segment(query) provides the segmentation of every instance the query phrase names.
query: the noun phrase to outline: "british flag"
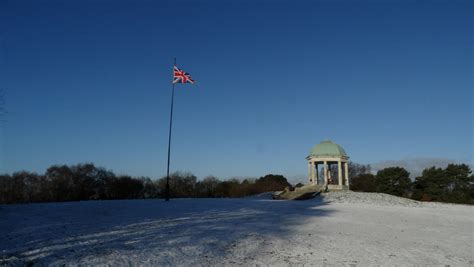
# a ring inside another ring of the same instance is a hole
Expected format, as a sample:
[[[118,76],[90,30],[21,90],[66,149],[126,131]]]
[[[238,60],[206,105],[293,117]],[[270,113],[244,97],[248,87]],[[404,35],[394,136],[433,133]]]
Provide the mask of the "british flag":
[[[189,83],[194,84],[195,81],[191,78],[190,74],[182,70],[175,66],[174,65],[173,78],[173,83],[183,83],[181,84]]]

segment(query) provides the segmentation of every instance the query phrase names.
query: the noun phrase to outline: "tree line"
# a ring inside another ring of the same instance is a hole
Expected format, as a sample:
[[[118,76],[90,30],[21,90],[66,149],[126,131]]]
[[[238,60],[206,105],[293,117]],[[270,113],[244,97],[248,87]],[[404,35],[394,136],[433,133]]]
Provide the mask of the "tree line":
[[[420,176],[416,177],[414,181],[411,180],[409,172],[405,169],[400,167],[390,167],[380,170],[375,175],[370,172],[370,166],[366,166],[364,170],[360,170],[351,178],[351,190],[365,192],[380,192],[421,201],[431,201],[470,204],[474,204],[474,176],[469,166],[465,164],[450,164],[445,168],[439,168],[433,167],[424,169]]]
[[[117,175],[106,169],[97,167],[93,164],[79,164],[71,166],[61,165],[49,167],[44,174],[24,171],[11,174],[0,175],[0,204],[71,201],[88,200],[135,199],[163,198],[165,193],[166,177],[155,180],[145,177],[134,177],[126,175]],[[222,181],[212,175],[198,181],[197,177],[190,173],[177,172],[170,175],[171,197],[243,197],[264,192],[281,190],[290,185],[284,176],[269,174],[257,179],[246,179],[242,181],[235,179]]]
[[[24,171],[8,174],[0,175],[0,204],[94,200],[131,199],[164,198],[166,182],[166,176],[156,180],[145,177],[134,177],[126,175],[116,175],[112,171],[97,167],[93,164],[79,164],[70,166],[64,165],[58,165],[48,168],[44,174]],[[370,166],[350,162],[349,167],[350,187],[352,191],[371,192],[378,192],[425,201],[433,201],[457,203],[474,204],[474,176],[469,166],[465,164],[449,164],[445,169],[433,167],[425,169],[413,182],[408,171],[400,167],[391,167],[380,170],[374,175]],[[243,197],[271,191],[279,191],[292,186],[283,175],[268,174],[257,179],[237,179],[221,180],[213,176],[209,176],[199,180],[191,173],[176,172],[170,175],[171,197],[177,198],[190,197]],[[304,186],[298,183],[295,187]]]

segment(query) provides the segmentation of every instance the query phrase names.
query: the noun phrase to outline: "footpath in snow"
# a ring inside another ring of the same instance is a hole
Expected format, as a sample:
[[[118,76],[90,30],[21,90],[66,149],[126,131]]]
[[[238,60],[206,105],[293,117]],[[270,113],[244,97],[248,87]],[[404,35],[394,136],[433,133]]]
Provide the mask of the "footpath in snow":
[[[258,197],[242,199],[172,199],[169,203],[161,200],[94,201],[19,205],[0,205],[0,266],[23,266],[27,264],[55,266],[99,265],[122,266],[126,265],[155,266],[171,265],[196,266],[218,265],[222,266],[253,265],[359,266],[380,265],[473,266],[474,239],[473,235],[474,215],[472,206],[434,203],[423,203],[382,194],[371,193],[333,192],[309,201],[270,201],[270,194],[263,194]]]

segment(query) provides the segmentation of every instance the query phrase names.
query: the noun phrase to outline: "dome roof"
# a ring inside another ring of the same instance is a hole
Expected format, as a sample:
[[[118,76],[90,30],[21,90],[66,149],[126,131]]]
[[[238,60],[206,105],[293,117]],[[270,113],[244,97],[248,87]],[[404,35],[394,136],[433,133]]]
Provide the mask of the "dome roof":
[[[332,157],[347,157],[347,155],[344,149],[339,145],[329,140],[325,140],[315,146],[311,151],[309,156],[319,157],[323,157],[327,156]]]

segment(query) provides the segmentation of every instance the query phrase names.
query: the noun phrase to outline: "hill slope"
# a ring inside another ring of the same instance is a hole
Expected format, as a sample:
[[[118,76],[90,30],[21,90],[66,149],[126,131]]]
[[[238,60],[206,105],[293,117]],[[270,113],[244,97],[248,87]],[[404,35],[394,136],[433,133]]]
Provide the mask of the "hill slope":
[[[446,265],[465,266],[472,263],[474,216],[472,206],[422,203],[380,194],[335,192],[326,194],[319,198],[307,201],[276,201],[256,198],[242,199],[176,199],[167,203],[161,200],[98,201],[0,206],[0,264],[21,266],[27,263],[50,265],[95,265],[100,264],[121,265],[246,265],[285,265],[292,264],[365,266],[370,264],[385,265]],[[260,197],[268,198],[269,194]]]

